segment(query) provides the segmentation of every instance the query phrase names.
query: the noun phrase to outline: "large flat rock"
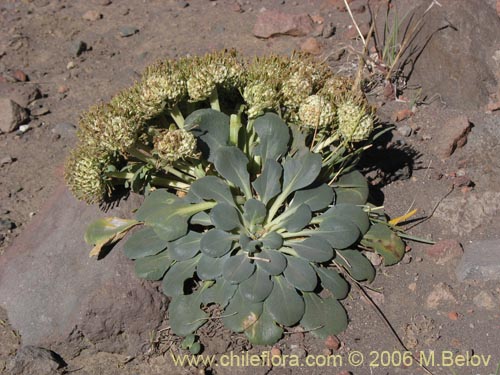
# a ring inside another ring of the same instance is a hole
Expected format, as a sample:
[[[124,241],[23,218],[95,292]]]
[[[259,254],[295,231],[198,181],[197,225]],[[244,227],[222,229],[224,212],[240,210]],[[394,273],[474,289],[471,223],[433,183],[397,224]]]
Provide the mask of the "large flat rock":
[[[65,187],[61,186],[50,200],[13,244],[0,258],[0,305],[7,310],[10,323],[21,335],[23,345],[49,346],[53,348],[72,347],[74,351],[90,345],[102,351],[136,353],[151,331],[157,329],[165,317],[167,301],[154,284],[139,280],[134,274],[132,262],[125,258],[121,248],[117,246],[103,259],[98,261],[88,256],[90,248],[83,240],[84,233],[88,224],[97,217],[111,216],[130,217],[131,210],[139,206],[141,198],[134,196],[106,213],[97,207],[76,201]]]
[[[500,280],[500,239],[490,239],[486,240],[473,241],[464,246],[464,254],[456,271],[458,279],[462,281],[467,280],[481,280],[485,281],[490,280]]]

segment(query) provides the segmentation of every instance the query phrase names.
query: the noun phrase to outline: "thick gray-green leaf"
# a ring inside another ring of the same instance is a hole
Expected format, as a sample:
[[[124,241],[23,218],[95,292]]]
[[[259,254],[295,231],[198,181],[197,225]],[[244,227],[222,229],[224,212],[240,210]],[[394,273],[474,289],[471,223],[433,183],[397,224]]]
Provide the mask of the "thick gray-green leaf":
[[[321,237],[328,241],[331,246],[335,249],[344,249],[355,243],[360,238],[360,232],[357,226],[351,221],[334,217],[322,221],[319,229],[314,231],[317,236]]]
[[[262,224],[265,218],[267,213],[266,206],[261,202],[255,199],[250,199],[245,202],[243,209],[243,217],[248,226],[253,226],[258,224]]]
[[[255,345],[273,345],[282,337],[283,333],[283,329],[275,323],[271,315],[267,311],[265,307],[258,320],[248,328],[245,330],[245,334],[250,342]]]
[[[275,113],[267,113],[254,120],[253,126],[259,137],[259,144],[255,151],[257,155],[261,156],[263,161],[270,159],[276,160],[288,150],[288,143],[290,139],[290,130],[286,123]]]
[[[398,263],[403,257],[405,253],[405,245],[399,236],[386,225],[379,223],[374,223],[362,239],[361,243],[365,246],[373,249],[384,258],[384,265],[392,265]]]
[[[259,249],[262,245],[262,241],[258,240],[254,240],[243,233],[241,233],[239,239],[239,243],[242,249],[247,252],[252,253],[253,253]]]
[[[249,278],[253,273],[255,269],[255,265],[253,264],[245,253],[239,253],[239,254],[229,257],[225,262],[223,266],[223,275],[225,279],[231,282],[236,283],[240,283],[245,280]]]
[[[228,257],[228,255],[221,257],[215,258],[208,256],[205,254],[201,254],[201,255],[196,268],[196,272],[198,276],[201,280],[213,280],[221,276],[224,263]]]
[[[349,203],[357,205],[363,205],[367,202],[369,191],[368,184],[364,176],[359,171],[355,170],[346,174],[342,175],[336,183],[334,183],[335,197],[335,204],[344,203]]]
[[[190,295],[183,295],[174,297],[170,302],[168,312],[169,310],[169,324],[174,334],[181,336],[186,336],[194,332],[207,321],[208,317],[207,313],[200,309],[201,302],[200,293],[196,292]]]
[[[279,222],[279,226],[286,229],[289,232],[298,232],[308,225],[312,218],[312,214],[311,210],[307,204],[303,204],[294,209],[293,215],[289,215]]]
[[[337,271],[333,269],[320,267],[316,267],[316,271],[319,277],[324,288],[329,290],[333,295],[337,299],[343,299],[347,297],[349,290],[349,285],[345,279],[339,275]]]
[[[360,281],[366,281],[370,282],[374,279],[376,271],[371,263],[361,252],[357,250],[348,249],[346,250],[341,250],[337,251],[336,262],[344,266],[349,273],[355,280]]]
[[[226,203],[220,203],[211,209],[210,216],[211,221],[216,228],[226,231],[230,231],[238,227],[240,223],[239,215],[235,207],[230,205]]]
[[[111,244],[121,239],[127,232],[129,230],[139,223],[137,220],[122,219],[117,217],[108,217],[104,218],[101,218],[94,221],[87,227],[84,237],[86,243],[90,245],[97,245],[89,255],[99,255],[100,249],[103,245]],[[93,254],[95,249],[98,249],[97,253]]]
[[[279,234],[275,232],[269,232],[262,239],[261,238],[263,247],[270,249],[274,249],[277,250],[281,248],[283,244],[283,237]]]
[[[316,288],[317,284],[317,277],[316,273],[309,263],[306,261],[297,257],[291,256],[286,256],[287,260],[287,266],[284,271],[283,274],[288,282],[296,288],[302,291],[312,291]]]
[[[255,255],[263,260],[256,259],[255,262],[258,267],[273,276],[281,274],[285,268],[287,264],[285,256],[280,252],[276,250],[266,249]]]
[[[146,196],[140,208],[136,212],[136,218],[141,221],[147,221],[148,217],[158,211],[164,209],[165,206],[170,206],[179,204],[183,204],[180,198],[164,189],[157,189]]]
[[[191,184],[190,191],[193,194],[204,200],[213,200],[219,203],[226,203],[233,206],[235,205],[232,194],[228,185],[221,179],[215,176],[205,176],[195,181]]]
[[[321,338],[325,338],[331,335],[336,335],[345,330],[348,323],[347,315],[342,305],[334,298],[329,298],[323,299],[313,293],[304,293],[303,296],[305,303],[305,312],[300,324],[305,330],[310,330],[313,335]]]
[[[233,235],[218,229],[211,229],[203,234],[200,243],[200,248],[203,253],[211,257],[221,257],[227,253],[228,253],[232,246],[233,240]]]
[[[261,302],[265,300],[271,292],[273,287],[273,283],[270,279],[270,275],[266,272],[259,269],[256,269],[252,276],[247,279],[240,284],[239,290],[243,297],[247,300],[254,303],[257,302]]]
[[[249,174],[247,168],[248,160],[244,153],[240,149],[230,146],[219,148],[215,154],[214,163],[215,167],[219,174],[242,190],[247,198],[247,199],[251,197],[250,180]]]
[[[169,256],[168,249],[158,254],[138,259],[134,262],[134,266],[136,274],[140,278],[153,281],[160,280],[164,275],[171,265],[173,261]]]
[[[207,213],[203,211],[197,213],[191,217],[190,222],[191,224],[196,225],[209,226],[213,226],[213,224],[208,213]]]
[[[254,324],[262,313],[263,305],[262,303],[252,303],[244,299],[240,292],[236,291],[223,313],[222,322],[226,327],[235,332],[242,332]]]
[[[265,162],[263,170],[260,176],[256,178],[252,184],[255,190],[258,194],[260,199],[266,206],[269,201],[281,192],[281,180],[283,169],[281,165],[275,160],[269,159]]]
[[[206,159],[212,163],[214,159],[214,155],[219,148],[227,145],[229,140],[230,125],[230,118],[222,112],[210,109],[201,109],[193,112],[185,119],[184,126],[185,129],[192,132],[200,141],[198,146]]]
[[[204,290],[203,295],[203,303],[207,304],[214,303],[219,304],[221,308],[225,308],[229,301],[233,296],[238,288],[238,284],[233,284],[223,278],[217,278],[214,285],[209,288]]]
[[[195,271],[195,268],[200,256],[199,255],[191,259],[173,264],[164,277],[162,283],[162,289],[165,295],[171,297],[180,295],[184,294],[184,284],[186,280],[192,278]]]
[[[291,326],[298,322],[302,317],[304,313],[304,302],[301,296],[297,292],[295,288],[282,276],[273,276],[274,285],[270,295],[265,301],[266,309],[275,321],[286,326]]]
[[[284,173],[282,194],[288,195],[295,191],[306,187],[313,183],[320,173],[322,165],[322,160],[321,155],[309,152],[305,154],[286,159],[283,165]]]
[[[191,258],[195,256],[200,250],[200,242],[202,235],[201,233],[190,231],[188,234],[174,241],[169,244],[169,252],[172,258],[177,261],[183,261]]]
[[[296,242],[288,241],[286,245],[293,248],[297,253],[301,257],[314,262],[325,262],[330,260],[334,257],[334,252],[332,248],[328,242],[320,237],[313,236],[300,242]]]
[[[319,219],[324,220],[331,218],[339,218],[344,220],[347,219],[353,222],[359,229],[362,235],[366,233],[370,227],[370,222],[368,214],[360,207],[352,204],[344,203],[340,203],[330,208],[321,215],[320,214]]]
[[[313,212],[327,208],[332,202],[334,197],[334,192],[332,188],[326,184],[323,184],[315,188],[310,189],[300,190],[296,192],[293,199],[291,203],[291,207],[295,207],[306,203]]]
[[[130,259],[136,259],[157,254],[167,247],[168,242],[159,238],[151,227],[144,227],[130,235],[124,245],[124,254]]]

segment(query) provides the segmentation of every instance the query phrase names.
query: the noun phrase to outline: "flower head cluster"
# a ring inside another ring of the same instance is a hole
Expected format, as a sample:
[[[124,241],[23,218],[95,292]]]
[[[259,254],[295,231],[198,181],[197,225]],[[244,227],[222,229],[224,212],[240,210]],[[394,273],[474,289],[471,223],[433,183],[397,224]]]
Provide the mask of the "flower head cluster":
[[[345,100],[339,103],[337,110],[338,122],[339,130],[345,139],[351,142],[359,142],[368,139],[374,128],[374,120],[373,115],[363,102],[353,97],[346,97]]]
[[[311,95],[304,100],[300,106],[299,111],[299,116],[301,121],[304,126],[314,128],[321,128],[319,129],[330,127],[334,120],[335,112],[330,102],[329,102],[323,97],[319,95]]]
[[[196,147],[196,140],[193,134],[182,129],[176,129],[174,130],[160,130],[154,139],[154,148],[153,152],[159,156],[162,161],[168,164],[180,159],[184,159],[190,157],[197,157],[198,155]]]

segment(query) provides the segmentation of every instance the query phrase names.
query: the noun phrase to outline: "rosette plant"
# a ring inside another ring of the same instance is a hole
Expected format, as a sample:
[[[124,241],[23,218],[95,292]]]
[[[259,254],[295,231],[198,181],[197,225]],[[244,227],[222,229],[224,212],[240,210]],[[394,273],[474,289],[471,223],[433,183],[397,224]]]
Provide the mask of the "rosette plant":
[[[98,253],[103,246],[118,241],[131,230],[124,245],[125,255],[134,260],[137,275],[148,280],[162,280],[162,290],[170,298],[169,321],[172,332],[183,337],[191,335],[210,318],[207,307],[214,304],[219,306],[217,316],[231,331],[244,333],[252,344],[272,345],[279,340],[287,327],[298,325],[320,337],[336,334],[345,329],[348,319],[340,301],[349,293],[348,279],[371,281],[375,275],[374,267],[364,255],[364,251],[378,251],[388,265],[400,260],[404,252],[403,242],[384,222],[384,215],[367,203],[368,187],[362,175],[355,170],[338,178],[338,172],[329,161],[328,147],[314,147],[314,143],[307,144],[307,136],[297,126],[288,124],[275,112],[267,112],[247,117],[240,112],[229,116],[215,109],[194,110],[183,122],[183,129],[196,139],[203,175],[193,180],[185,193],[175,193],[167,189],[152,189],[132,219],[108,218],[98,220],[90,225],[86,235],[87,243],[96,245],[93,253]],[[316,121],[321,120],[320,108]]]

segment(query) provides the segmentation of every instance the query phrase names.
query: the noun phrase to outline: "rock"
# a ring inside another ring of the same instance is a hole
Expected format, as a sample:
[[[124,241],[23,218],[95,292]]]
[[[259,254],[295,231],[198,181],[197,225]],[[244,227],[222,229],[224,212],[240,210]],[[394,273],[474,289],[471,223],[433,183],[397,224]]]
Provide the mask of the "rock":
[[[391,118],[393,122],[399,122],[404,120],[410,117],[414,114],[411,110],[406,108],[395,112],[392,116],[392,118]]]
[[[76,132],[76,127],[74,124],[70,123],[59,123],[54,126],[51,131],[55,134],[59,135],[64,138],[71,138],[75,136]]]
[[[433,245],[428,247],[426,250],[427,255],[432,258],[436,259],[436,263],[441,265],[447,263],[453,259],[461,257],[463,254],[463,250],[461,245],[458,241],[450,239],[448,240],[442,240]]]
[[[17,81],[24,82],[28,81],[28,76],[21,70],[15,70],[12,75]]]
[[[302,14],[289,14],[271,10],[266,10],[259,14],[253,29],[253,35],[260,38],[269,38],[273,36],[280,35],[305,36],[312,32],[314,28],[313,22],[310,16],[304,13]]]
[[[331,59],[335,61],[339,61],[343,56],[345,54],[345,50],[343,47],[332,52],[331,57]]]
[[[326,39],[329,38],[335,34],[336,28],[333,22],[329,22],[325,24],[324,29],[323,27],[322,37]]]
[[[460,116],[456,117],[449,120],[439,128],[437,137],[435,137],[436,141],[434,147],[437,155],[443,158],[447,158],[453,154],[457,148],[463,147],[467,142],[467,137],[473,126],[472,124],[464,114]]]
[[[60,94],[64,94],[68,92],[70,90],[68,86],[62,85],[58,87],[57,92]]]
[[[0,219],[0,231],[4,231],[3,232],[14,229],[16,227],[15,223],[8,219]]]
[[[96,5],[107,6],[109,5],[113,2],[110,0],[93,0],[93,3],[98,4]]]
[[[29,345],[23,347],[17,351],[15,358],[11,362],[8,369],[10,375],[23,375],[27,374],[46,375],[52,375],[58,372],[56,371],[67,366],[66,362],[56,353],[50,350],[43,348]]]
[[[449,319],[454,321],[458,320],[459,316],[459,314],[457,312],[453,311],[448,313],[448,317]]]
[[[102,18],[103,16],[100,12],[93,10],[89,10],[83,14],[82,17],[85,20],[93,22],[98,20]]]
[[[484,0],[457,1],[453,0],[439,0],[440,6],[434,5],[424,16],[423,14],[434,0],[418,1],[418,7],[409,19],[418,20],[423,19],[425,26],[412,41],[411,53],[413,57],[418,56],[415,60],[409,59],[407,55],[403,56],[403,61],[413,61],[406,68],[406,73],[412,72],[409,79],[409,84],[417,84],[422,87],[422,97],[428,98],[438,95],[448,108],[457,108],[461,110],[470,110],[483,108],[489,101],[490,94],[498,91],[498,82],[500,78],[500,72],[498,62],[494,60],[494,55],[499,48],[500,42],[500,19]],[[400,29],[406,30],[406,23]]]
[[[16,160],[14,159],[10,156],[5,156],[7,157],[3,157],[0,161],[0,166],[3,165],[10,164],[14,162]]]
[[[302,43],[300,47],[303,52],[314,55],[320,55],[322,52],[322,47],[320,43],[314,38],[310,37],[311,38],[308,38]]]
[[[498,102],[490,102],[486,107],[486,111],[490,112],[494,112],[495,111],[500,110],[500,101],[496,101]]]
[[[39,102],[33,102],[31,106],[30,104],[30,114],[33,116],[41,116],[50,113],[50,108],[49,110],[48,106],[43,103]]]
[[[26,110],[16,103],[8,98],[0,98],[0,132],[7,133],[15,131],[18,127],[18,126],[23,123],[30,118]]]
[[[37,85],[29,84],[8,84],[0,84],[0,98],[3,97],[8,98],[20,105],[21,107],[25,108],[32,102],[37,99],[41,97],[41,92]]]
[[[477,307],[488,310],[492,310],[498,308],[498,304],[494,299],[494,298],[490,292],[482,290],[478,295],[477,295],[473,298],[473,302]]]
[[[359,34],[357,30],[354,26],[350,26],[344,33],[343,38],[347,40],[359,38]],[[360,23],[359,26],[360,31],[364,38],[367,36],[370,29],[370,27],[368,23]]]
[[[31,129],[29,125],[21,125],[20,127],[19,125],[18,133],[22,133],[21,134],[26,132]]]
[[[140,205],[141,198],[134,195],[105,214],[97,208],[75,200],[67,189],[61,185],[43,209],[28,223],[26,228],[0,258],[0,305],[6,309],[11,326],[20,333],[23,345],[49,346],[64,355],[64,351],[76,351],[94,344],[94,349],[110,352],[123,352],[134,355],[144,348],[142,344],[148,340],[149,332],[157,329],[165,318],[167,300],[158,290],[155,284],[138,279],[134,273],[132,262],[125,258],[120,245],[113,249],[106,257],[99,261],[87,255],[90,249],[83,239],[84,233],[88,224],[97,218],[107,216],[131,217],[130,212]]]
[[[469,280],[500,280],[500,240],[496,239],[492,239],[490,240],[481,240],[468,243],[464,246],[464,253],[460,263],[456,271],[456,275],[460,281]]]
[[[179,0],[178,0],[176,3],[179,8],[186,8],[190,5],[189,4],[187,1]]]
[[[70,70],[74,68],[75,68],[76,65],[75,64],[73,61],[72,61],[68,62],[68,63],[66,67],[69,71]]]
[[[340,348],[341,344],[340,340],[335,336],[333,335],[329,335],[324,342],[326,347],[331,350],[337,350]]]
[[[436,284],[431,292],[428,296],[426,300],[426,307],[429,309],[435,309],[443,305],[448,304],[456,304],[457,300],[453,294],[450,286],[446,284],[441,282],[441,283]]]
[[[119,29],[119,33],[121,37],[129,37],[139,32],[139,29],[135,27],[131,26],[124,26]]]
[[[241,13],[245,12],[244,11],[242,7],[238,2],[235,2],[230,5],[230,10],[234,12]]]
[[[81,55],[83,52],[87,51],[88,46],[87,45],[84,41],[80,40],[78,40],[73,42],[72,42],[69,48],[69,50],[70,54],[77,57]]]
[[[456,187],[469,187],[474,186],[474,183],[469,177],[465,176],[458,176],[454,178],[453,179],[453,185]]]
[[[412,129],[411,127],[407,125],[402,125],[404,126],[399,126],[397,129],[398,133],[402,135],[404,137],[409,137],[412,133]]]

